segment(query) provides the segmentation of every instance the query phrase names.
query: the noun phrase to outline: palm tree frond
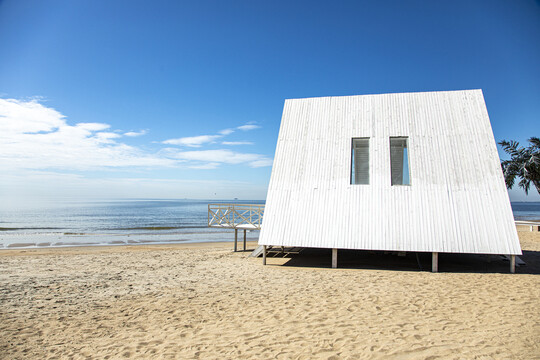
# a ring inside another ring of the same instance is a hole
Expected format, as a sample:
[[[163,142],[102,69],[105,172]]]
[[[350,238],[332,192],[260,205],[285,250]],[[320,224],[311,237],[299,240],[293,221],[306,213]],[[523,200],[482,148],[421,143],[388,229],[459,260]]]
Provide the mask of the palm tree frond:
[[[532,137],[528,140],[531,146],[525,147],[520,147],[519,142],[511,140],[512,141],[503,140],[498,143],[509,156],[510,154],[510,160],[504,160],[500,162],[505,180],[506,187],[510,189],[514,186],[516,179],[520,178],[519,185],[528,195],[531,181],[540,193],[540,138],[536,137]]]

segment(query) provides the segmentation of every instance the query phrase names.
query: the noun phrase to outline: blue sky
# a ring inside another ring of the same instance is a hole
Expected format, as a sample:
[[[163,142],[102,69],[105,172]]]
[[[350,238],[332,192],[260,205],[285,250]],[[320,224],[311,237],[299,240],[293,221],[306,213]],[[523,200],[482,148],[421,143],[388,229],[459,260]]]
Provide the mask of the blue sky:
[[[145,197],[156,198],[218,198],[265,199],[284,98],[483,88],[496,140],[513,139],[524,143],[528,137],[540,135],[540,2],[531,0],[505,1],[350,1],[328,2],[304,1],[52,1],[0,0],[0,110],[14,122],[3,127],[0,148],[0,164],[5,170],[0,177],[0,198],[7,199]],[[535,191],[527,198],[518,190],[510,192],[512,200],[540,200]]]

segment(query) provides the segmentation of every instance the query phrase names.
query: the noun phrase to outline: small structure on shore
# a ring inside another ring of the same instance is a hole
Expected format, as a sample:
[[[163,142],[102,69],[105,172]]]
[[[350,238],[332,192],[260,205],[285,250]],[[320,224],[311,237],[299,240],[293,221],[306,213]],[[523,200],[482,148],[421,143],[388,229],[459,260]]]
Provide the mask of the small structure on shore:
[[[225,203],[221,203],[217,204],[208,204],[208,227],[218,228],[233,229],[235,230],[234,251],[236,252],[238,248],[237,244],[238,240],[238,229],[243,230],[243,250],[246,251],[246,232],[249,230],[260,230],[265,205],[261,204],[247,204]]]
[[[438,271],[438,253],[468,253],[509,255],[513,273],[515,265],[515,255],[521,255],[521,250],[491,126],[481,90],[452,91],[312,98],[286,100],[269,187],[259,245],[270,246],[332,248],[332,267],[337,267],[337,249],[350,249],[432,253],[432,271]]]

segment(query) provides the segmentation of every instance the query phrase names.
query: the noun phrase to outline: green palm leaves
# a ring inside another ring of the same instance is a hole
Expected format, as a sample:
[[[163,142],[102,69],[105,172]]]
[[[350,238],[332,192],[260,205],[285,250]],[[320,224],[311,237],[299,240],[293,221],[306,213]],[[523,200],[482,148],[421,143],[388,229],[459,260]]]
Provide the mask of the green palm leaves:
[[[499,142],[505,152],[511,156],[510,160],[501,161],[501,164],[507,188],[510,189],[515,185],[516,178],[520,178],[518,185],[528,194],[531,182],[532,182],[540,194],[540,138],[536,137],[531,137],[528,141],[531,145],[527,147],[520,147],[518,142],[514,141],[509,141],[504,140]]]

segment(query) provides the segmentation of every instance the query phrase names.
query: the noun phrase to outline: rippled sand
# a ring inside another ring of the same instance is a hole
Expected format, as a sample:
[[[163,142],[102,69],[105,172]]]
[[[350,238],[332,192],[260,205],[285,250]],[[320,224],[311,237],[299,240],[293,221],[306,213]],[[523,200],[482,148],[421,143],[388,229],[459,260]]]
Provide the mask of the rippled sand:
[[[247,258],[248,253],[232,253],[230,244],[206,244],[38,250],[9,250],[0,252],[0,358],[127,358],[229,359],[246,358],[269,359],[374,359],[501,358],[532,359],[540,357],[540,233],[520,232],[526,266],[518,268],[514,275],[508,273],[508,263],[498,259],[489,262],[486,257],[441,255],[438,274],[419,270],[414,254],[403,258],[391,255],[340,252],[340,269],[330,269],[330,252],[309,252],[293,259],[271,258],[268,266],[262,267],[260,259]],[[418,258],[425,269],[429,267],[429,255]]]

